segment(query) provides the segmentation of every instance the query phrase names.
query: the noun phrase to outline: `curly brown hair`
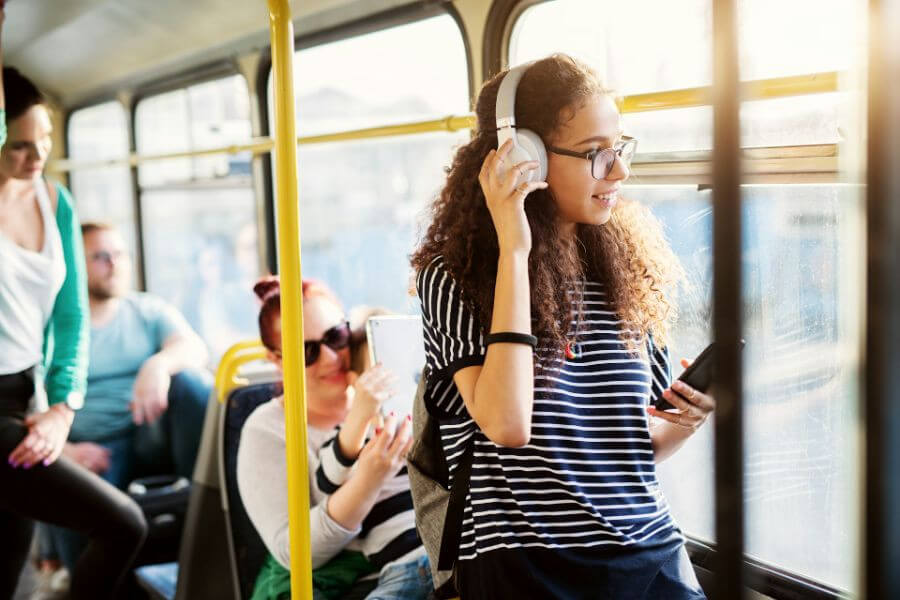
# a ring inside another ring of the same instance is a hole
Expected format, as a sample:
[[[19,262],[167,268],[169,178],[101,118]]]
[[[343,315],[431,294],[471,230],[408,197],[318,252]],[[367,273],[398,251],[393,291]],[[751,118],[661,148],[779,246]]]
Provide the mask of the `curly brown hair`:
[[[661,225],[645,206],[624,199],[616,205],[608,222],[602,226],[579,224],[576,229],[577,245],[561,236],[557,209],[550,189],[534,190],[524,202],[533,240],[529,259],[532,329],[540,341],[538,364],[559,362],[571,321],[581,322],[581,290],[573,290],[574,298],[559,291],[572,289],[572,283],[583,278],[603,283],[609,300],[631,333],[622,334],[629,350],[643,352],[646,335],[652,335],[656,346],[665,347],[677,312],[672,296],[685,273],[664,237]],[[419,272],[439,256],[462,291],[464,302],[473,310],[486,334],[490,328],[499,249],[496,234],[477,175],[487,154],[497,146],[495,108],[498,89],[505,73],[501,72],[483,85],[475,104],[477,123],[471,140],[456,151],[445,185],[431,207],[431,222],[410,263]],[[546,142],[553,139],[555,132],[589,99],[598,95],[613,96],[590,67],[566,55],[556,54],[536,62],[526,71],[517,88],[515,110],[517,125],[534,131]]]

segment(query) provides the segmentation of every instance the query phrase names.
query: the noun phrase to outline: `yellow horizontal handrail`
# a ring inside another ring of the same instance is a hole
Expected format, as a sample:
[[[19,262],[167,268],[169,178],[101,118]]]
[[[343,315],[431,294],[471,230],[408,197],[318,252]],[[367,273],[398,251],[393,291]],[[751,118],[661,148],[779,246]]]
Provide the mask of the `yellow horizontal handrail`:
[[[215,386],[217,387],[224,382],[224,373],[227,369],[228,365],[237,354],[250,349],[263,348],[261,340],[255,339],[238,342],[229,347],[220,359],[217,368],[215,378]]]
[[[48,171],[61,172],[117,166],[135,167],[146,162],[248,152],[255,155],[270,152],[274,147],[274,140],[269,137],[257,137],[244,144],[237,144],[205,149],[150,155],[131,154],[121,158],[90,161],[75,161],[68,159],[59,159],[48,162]],[[299,137],[297,141],[300,145],[419,134],[431,132],[454,132],[475,126],[475,115],[449,115],[443,118]],[[839,91],[839,72],[824,72],[811,74],[742,82],[742,98],[747,101],[768,99]],[[623,113],[640,112],[711,105],[711,86],[658,92],[627,96],[621,99],[620,108]]]
[[[224,403],[229,394],[235,389],[241,387],[246,386],[249,382],[248,380],[237,376],[240,370],[245,364],[266,358],[268,352],[263,348],[261,348],[240,354],[233,358],[228,364],[223,376],[221,384],[216,388],[217,398],[220,404]]]
[[[259,340],[250,340],[235,343],[225,352],[220,360],[216,370],[214,383],[217,397],[220,403],[224,402],[227,392],[233,389],[235,375],[240,367],[248,362],[266,357],[266,350]]]
[[[811,74],[741,82],[741,98],[745,101],[761,100],[839,91],[839,72],[824,72]],[[667,109],[703,106],[712,104],[712,86],[631,95],[624,97],[619,105],[623,113],[642,112]]]

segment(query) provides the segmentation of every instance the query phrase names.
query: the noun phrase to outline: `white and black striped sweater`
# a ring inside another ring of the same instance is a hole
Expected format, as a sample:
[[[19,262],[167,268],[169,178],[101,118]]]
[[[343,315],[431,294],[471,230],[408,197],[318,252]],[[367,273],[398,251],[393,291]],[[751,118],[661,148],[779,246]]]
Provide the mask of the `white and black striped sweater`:
[[[407,562],[425,553],[415,527],[415,519],[406,466],[399,473],[384,484],[373,507],[363,521],[357,539],[359,548],[373,565],[379,569],[391,562]],[[334,494],[353,474],[355,461],[342,455],[336,435],[324,443],[319,452],[320,461],[315,473],[315,484],[319,492],[326,495]]]

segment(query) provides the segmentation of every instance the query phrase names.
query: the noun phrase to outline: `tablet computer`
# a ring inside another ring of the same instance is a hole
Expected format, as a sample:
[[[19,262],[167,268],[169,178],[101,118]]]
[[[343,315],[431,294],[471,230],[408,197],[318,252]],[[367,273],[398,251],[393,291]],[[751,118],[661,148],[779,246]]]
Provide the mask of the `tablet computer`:
[[[370,317],[366,324],[366,332],[371,364],[380,363],[394,374],[397,379],[392,397],[381,406],[383,414],[393,412],[401,417],[411,413],[419,379],[425,364],[424,340],[421,317],[406,315],[385,315]]]

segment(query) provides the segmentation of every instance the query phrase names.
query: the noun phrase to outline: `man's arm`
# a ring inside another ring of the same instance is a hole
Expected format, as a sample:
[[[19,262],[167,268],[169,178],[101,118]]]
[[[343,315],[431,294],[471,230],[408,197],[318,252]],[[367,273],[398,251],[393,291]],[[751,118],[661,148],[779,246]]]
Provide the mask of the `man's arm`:
[[[185,324],[166,336],[158,352],[150,357],[144,362],[135,379],[133,400],[131,406],[134,422],[139,425],[156,421],[168,407],[168,394],[172,376],[181,371],[190,368],[203,368],[208,360],[208,351],[202,339]]]
[[[168,375],[172,375],[189,368],[202,368],[206,365],[208,358],[208,353],[205,343],[194,331],[188,330],[171,334],[164,341],[161,350],[147,360],[157,362],[166,369]]]

